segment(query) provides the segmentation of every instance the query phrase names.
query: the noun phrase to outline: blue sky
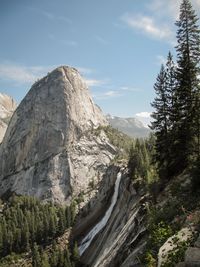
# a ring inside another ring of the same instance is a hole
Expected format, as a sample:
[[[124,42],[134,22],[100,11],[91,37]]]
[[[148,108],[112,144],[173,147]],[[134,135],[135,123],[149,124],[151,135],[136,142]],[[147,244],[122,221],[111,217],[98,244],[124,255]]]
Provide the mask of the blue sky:
[[[0,51],[0,91],[11,95],[19,103],[36,79],[45,75],[51,70],[60,65],[68,65],[78,68],[87,82],[95,102],[100,106],[105,113],[123,117],[136,116],[144,122],[148,120],[149,115],[152,110],[150,104],[154,96],[153,85],[160,68],[169,50],[174,51],[176,29],[174,23],[178,15],[180,0],[75,0],[0,0],[0,30],[1,34]],[[192,2],[199,15],[200,5],[200,0],[193,0]]]

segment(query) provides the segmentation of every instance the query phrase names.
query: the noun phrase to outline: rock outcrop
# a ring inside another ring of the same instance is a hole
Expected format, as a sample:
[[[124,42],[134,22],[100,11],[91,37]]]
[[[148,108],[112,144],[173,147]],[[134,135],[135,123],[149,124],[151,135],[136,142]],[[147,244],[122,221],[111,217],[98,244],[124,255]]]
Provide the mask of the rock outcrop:
[[[16,102],[9,96],[5,94],[0,93],[0,144],[2,141],[4,136],[10,119],[13,113],[17,106]]]
[[[76,69],[64,66],[56,69],[45,77],[34,84],[26,96],[15,111],[10,122],[0,149],[0,196],[4,195],[10,192],[15,192],[21,194],[33,195],[42,199],[50,199],[54,201],[63,203],[69,201],[72,195],[78,195],[81,191],[86,191],[91,180],[101,180],[110,162],[115,155],[116,151],[109,141],[103,130],[97,137],[91,132],[99,126],[105,126],[108,124],[100,109],[94,104],[91,98],[87,87],[84,81]]]

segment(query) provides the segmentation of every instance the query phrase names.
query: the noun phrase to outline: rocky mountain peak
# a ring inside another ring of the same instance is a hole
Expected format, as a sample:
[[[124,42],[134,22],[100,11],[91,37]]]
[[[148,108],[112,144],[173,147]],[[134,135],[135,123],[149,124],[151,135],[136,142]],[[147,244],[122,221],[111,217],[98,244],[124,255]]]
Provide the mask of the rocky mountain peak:
[[[10,118],[12,115],[17,106],[16,102],[13,99],[13,98],[5,94],[1,93],[0,94],[0,143],[2,142],[4,135],[6,131],[8,122],[9,122]]]
[[[100,109],[94,104],[84,80],[76,69],[69,67],[63,66],[57,68],[45,77],[35,83],[15,111],[11,120],[0,149],[0,178],[1,184],[0,191],[0,195],[4,194],[8,191],[15,191],[16,193],[34,195],[44,199],[50,198],[60,202],[64,201],[71,195],[73,187],[75,183],[77,188],[73,190],[78,192],[81,187],[86,187],[92,176],[99,172],[101,177],[105,168],[115,154],[104,135],[100,138],[95,138],[90,135],[91,131],[99,126],[106,126],[107,122]],[[98,166],[102,167],[98,171]]]
[[[74,68],[69,67],[65,66],[62,66],[57,68],[42,79],[35,83],[30,91],[27,96],[25,100],[31,100],[35,99],[35,105],[40,105],[41,103],[47,107],[45,114],[46,120],[50,115],[50,117],[55,116],[55,109],[63,109],[63,116],[62,120],[67,128],[74,126],[75,127],[81,128],[81,130],[85,130],[89,127],[97,127],[101,124],[107,124],[106,120],[97,106],[93,102],[90,96],[89,91],[86,85],[84,79],[80,75],[78,71]],[[58,123],[60,118],[54,118]]]

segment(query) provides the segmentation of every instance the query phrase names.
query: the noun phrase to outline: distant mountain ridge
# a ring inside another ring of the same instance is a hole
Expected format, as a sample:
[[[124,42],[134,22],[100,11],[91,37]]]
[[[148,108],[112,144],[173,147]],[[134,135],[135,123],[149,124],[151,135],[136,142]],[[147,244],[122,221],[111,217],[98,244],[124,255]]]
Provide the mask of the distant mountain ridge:
[[[139,137],[143,138],[148,136],[150,132],[150,129],[144,126],[142,122],[137,119],[133,117],[124,118],[115,116],[111,116],[109,113],[106,117],[112,127],[119,130],[124,133],[130,136],[131,137]]]

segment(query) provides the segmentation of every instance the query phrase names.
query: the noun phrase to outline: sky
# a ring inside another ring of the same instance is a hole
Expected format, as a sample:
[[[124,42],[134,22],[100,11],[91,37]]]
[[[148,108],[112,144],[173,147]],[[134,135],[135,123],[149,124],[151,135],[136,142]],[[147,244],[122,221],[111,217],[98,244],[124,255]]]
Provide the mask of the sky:
[[[155,96],[153,87],[161,64],[165,62],[169,50],[175,55],[176,35],[176,28],[174,24],[178,17],[181,0],[0,0],[0,92],[10,95],[19,103],[27,93],[34,81],[44,76],[50,71],[61,65],[68,65],[78,69],[86,81],[96,104],[100,106],[104,113],[124,117],[136,117],[147,125],[152,109],[150,104]],[[200,15],[200,0],[191,0],[198,15]]]

